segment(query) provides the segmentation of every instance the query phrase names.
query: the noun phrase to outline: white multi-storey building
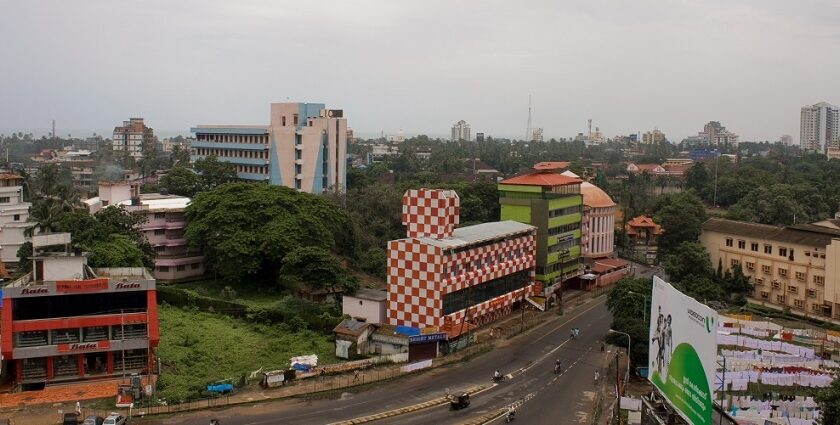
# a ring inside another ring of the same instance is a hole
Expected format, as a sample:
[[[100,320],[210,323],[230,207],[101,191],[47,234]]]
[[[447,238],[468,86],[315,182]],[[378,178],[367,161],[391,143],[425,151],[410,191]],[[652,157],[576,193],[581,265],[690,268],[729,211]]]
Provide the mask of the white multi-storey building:
[[[0,174],[0,260],[7,264],[14,264],[18,263],[17,250],[29,239],[26,235],[26,229],[32,227],[33,223],[28,223],[29,209],[32,204],[28,202],[23,202],[23,186],[24,178],[14,174]]]
[[[840,109],[836,106],[823,102],[813,105],[801,107],[800,142],[800,146],[802,150],[807,151],[824,152],[830,157],[840,157],[840,146],[837,145],[840,140]]]
[[[127,121],[124,121],[122,126],[115,127],[112,140],[113,151],[127,151],[130,156],[136,159],[142,158],[144,147],[151,149],[155,148],[155,141],[153,129],[145,125],[143,118],[131,118]]]
[[[270,125],[200,125],[190,130],[197,136],[191,143],[192,162],[214,154],[219,160],[233,163],[239,178],[290,187],[307,193],[321,193],[328,190],[344,191],[346,187],[347,123],[342,110],[327,109],[322,103],[273,103],[270,109]]]
[[[470,126],[463,119],[455,123],[451,130],[451,141],[460,141],[458,140],[470,141],[471,139]]]

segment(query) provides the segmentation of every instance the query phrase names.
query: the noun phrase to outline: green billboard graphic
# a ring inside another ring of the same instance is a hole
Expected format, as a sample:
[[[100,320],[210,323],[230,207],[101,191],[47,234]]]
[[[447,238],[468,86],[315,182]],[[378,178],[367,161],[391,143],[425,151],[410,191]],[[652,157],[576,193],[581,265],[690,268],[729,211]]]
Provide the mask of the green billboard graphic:
[[[649,378],[652,383],[679,413],[685,420],[694,425],[712,425],[713,403],[713,387],[717,350],[716,333],[717,315],[715,311],[678,291],[669,284],[654,276],[650,333],[649,363],[650,369]]]

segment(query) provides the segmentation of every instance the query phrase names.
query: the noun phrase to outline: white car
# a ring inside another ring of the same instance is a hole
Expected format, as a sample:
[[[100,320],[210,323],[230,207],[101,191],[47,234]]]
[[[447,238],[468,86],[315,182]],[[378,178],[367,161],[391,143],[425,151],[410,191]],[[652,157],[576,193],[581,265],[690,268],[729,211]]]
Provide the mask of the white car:
[[[116,413],[113,413],[107,417],[103,423],[103,425],[124,425],[126,422],[126,417]]]

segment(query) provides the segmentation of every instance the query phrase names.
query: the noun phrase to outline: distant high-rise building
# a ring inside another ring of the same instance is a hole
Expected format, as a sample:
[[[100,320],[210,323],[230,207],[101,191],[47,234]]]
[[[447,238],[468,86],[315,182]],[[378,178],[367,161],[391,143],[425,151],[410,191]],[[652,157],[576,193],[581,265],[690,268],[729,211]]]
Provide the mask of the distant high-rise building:
[[[476,134],[476,141],[479,142],[484,142],[485,140],[485,133],[481,132],[477,133]]]
[[[220,160],[234,163],[239,178],[286,186],[308,193],[321,193],[330,189],[343,191],[346,187],[347,123],[342,110],[327,109],[322,103],[272,103],[270,111],[270,124],[237,126],[223,125],[200,125],[190,130],[196,135],[196,140],[192,142],[192,161],[215,154]]]
[[[837,144],[840,139],[840,111],[837,106],[832,105],[825,102],[821,102],[814,105],[801,107],[800,143],[801,149],[805,151],[828,152],[836,153],[838,148]]]
[[[544,140],[543,132],[543,128],[536,128],[532,129],[532,140],[538,142],[543,142]]]
[[[145,125],[143,118],[131,118],[127,121],[123,121],[123,125],[115,127],[112,138],[113,151],[125,151],[132,157],[136,159],[142,158],[144,149],[154,153],[156,142],[153,129]]]
[[[470,133],[470,126],[464,120],[460,120],[452,127],[451,132],[451,141],[457,141],[462,140],[467,141],[471,140]]]
[[[790,146],[793,144],[793,140],[792,136],[788,135],[784,135],[780,137],[780,143],[781,143],[786,146]]]
[[[664,142],[666,139],[664,133],[657,129],[652,130],[654,131],[645,132],[642,136],[642,142],[645,144],[656,144]]]
[[[704,130],[702,134],[707,138],[709,144],[715,146],[737,146],[739,136],[736,134],[729,131],[717,121],[711,121],[704,126]]]

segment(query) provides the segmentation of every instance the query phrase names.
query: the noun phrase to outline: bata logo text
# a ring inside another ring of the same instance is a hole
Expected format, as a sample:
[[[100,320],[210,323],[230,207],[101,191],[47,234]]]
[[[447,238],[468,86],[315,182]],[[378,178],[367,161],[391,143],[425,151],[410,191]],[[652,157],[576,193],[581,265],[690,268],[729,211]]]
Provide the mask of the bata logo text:
[[[71,351],[78,350],[83,350],[94,349],[98,348],[98,344],[96,343],[72,343],[74,344],[70,344],[69,348]]]
[[[49,293],[49,292],[48,288],[42,287],[38,287],[40,288],[23,288],[21,291],[21,295],[30,295],[41,294],[45,294]]]
[[[137,289],[141,288],[141,284],[137,282],[120,282],[116,284],[115,289]]]

